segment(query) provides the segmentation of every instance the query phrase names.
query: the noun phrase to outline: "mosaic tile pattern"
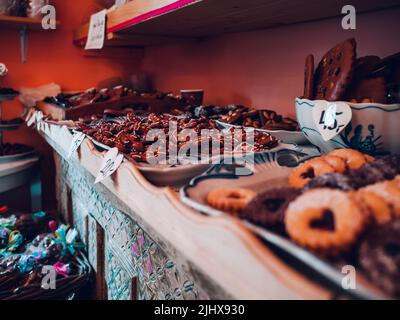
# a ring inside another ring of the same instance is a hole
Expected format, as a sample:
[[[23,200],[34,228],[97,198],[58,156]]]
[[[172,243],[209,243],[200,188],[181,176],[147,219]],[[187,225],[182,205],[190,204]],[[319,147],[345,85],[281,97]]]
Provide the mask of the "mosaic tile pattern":
[[[129,300],[133,299],[148,300],[156,299],[165,300],[205,299],[209,297],[194,282],[191,275],[183,271],[189,269],[183,266],[179,266],[171,259],[165,253],[157,243],[134,221],[125,214],[112,206],[87,180],[83,175],[79,174],[80,170],[61,158],[60,168],[59,183],[68,186],[71,190],[73,218],[83,239],[88,238],[88,249],[91,262],[95,268],[97,263],[94,258],[97,254],[98,247],[96,241],[96,222],[105,230],[104,274],[107,285],[108,299],[113,300]],[[58,186],[59,193],[65,192],[66,187]],[[87,231],[85,226],[86,216],[89,216]],[[65,195],[59,195],[58,198],[65,202]],[[60,208],[66,208],[63,203]]]

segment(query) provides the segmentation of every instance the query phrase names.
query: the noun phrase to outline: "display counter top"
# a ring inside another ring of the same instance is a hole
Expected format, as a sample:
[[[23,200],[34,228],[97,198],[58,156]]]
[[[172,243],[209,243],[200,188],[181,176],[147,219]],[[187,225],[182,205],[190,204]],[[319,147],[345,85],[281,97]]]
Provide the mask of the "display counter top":
[[[193,276],[210,298],[221,299],[227,298],[248,299],[330,299],[334,294],[299,273],[274,254],[268,247],[236,219],[228,217],[208,217],[185,206],[179,199],[179,195],[170,187],[156,187],[146,180],[132,163],[124,160],[118,170],[110,177],[95,185],[96,192],[103,194],[112,204],[136,223],[160,245],[167,254],[176,260],[188,262]],[[93,185],[104,157],[104,152],[100,152],[89,139],[84,140],[77,152],[68,159],[67,155],[74,135],[67,128],[43,122],[36,125],[38,131],[54,149],[63,161],[76,165]]]

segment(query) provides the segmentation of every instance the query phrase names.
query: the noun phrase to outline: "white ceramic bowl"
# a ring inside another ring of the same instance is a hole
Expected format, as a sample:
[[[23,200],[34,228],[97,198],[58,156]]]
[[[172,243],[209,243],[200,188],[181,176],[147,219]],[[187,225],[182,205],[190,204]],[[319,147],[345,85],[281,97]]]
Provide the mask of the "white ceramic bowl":
[[[352,119],[350,124],[342,131],[340,135],[327,142],[323,140],[321,135],[317,130],[316,126],[313,120],[312,112],[316,101],[296,98],[296,107],[297,119],[303,132],[311,143],[318,147],[322,153],[330,152],[335,149],[344,148],[353,148],[372,155],[378,155],[390,152],[396,154],[400,154],[400,104],[390,104],[392,105],[373,103],[348,103],[352,110]]]

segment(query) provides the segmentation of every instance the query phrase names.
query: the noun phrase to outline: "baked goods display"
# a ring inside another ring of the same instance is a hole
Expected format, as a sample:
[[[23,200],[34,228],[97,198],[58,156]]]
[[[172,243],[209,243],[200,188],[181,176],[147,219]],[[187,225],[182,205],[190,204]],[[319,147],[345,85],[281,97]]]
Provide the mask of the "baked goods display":
[[[79,241],[77,231],[69,226],[59,224],[43,211],[31,214],[19,213],[10,210],[2,215],[2,222],[0,228],[0,299],[5,300],[36,299],[66,299],[73,295],[78,294],[83,287],[88,284],[91,278],[91,269],[83,252],[84,245]],[[56,280],[55,290],[46,290],[43,286],[43,280],[47,273],[42,271],[43,266],[54,267]]]
[[[308,160],[290,171],[286,186],[269,187],[266,191],[254,192],[260,187],[221,188],[210,191],[205,200],[208,205],[216,209],[227,212],[256,225],[270,230],[290,239],[295,243],[334,265],[340,260],[359,268],[361,273],[392,297],[400,297],[400,283],[389,281],[400,275],[399,261],[400,249],[398,240],[400,217],[400,156],[388,155],[376,159],[352,149],[338,149],[326,155]],[[387,271],[384,282],[379,282],[377,278]],[[378,268],[382,263],[382,269]],[[385,229],[388,234],[384,235]]]
[[[290,118],[281,116],[277,112],[270,110],[258,110],[253,108],[249,108],[244,106],[237,106],[233,105],[226,108],[228,112],[225,114],[220,116],[220,121],[233,125],[238,125],[246,127],[253,127],[257,129],[262,129],[274,131],[282,130],[289,131],[299,131],[299,127],[297,121]]]
[[[400,103],[400,82],[398,77],[400,66],[400,53],[395,54],[382,59],[377,56],[373,56],[357,57],[357,44],[355,39],[349,39],[336,45],[325,54],[314,72],[314,56],[310,55],[306,57],[304,87],[304,98],[311,100],[342,101],[348,101],[356,103],[380,103],[387,104]]]
[[[147,114],[130,112],[124,117],[120,117],[108,119],[102,119],[104,115],[93,116],[88,119],[84,119],[76,124],[76,129],[95,139],[97,141],[109,147],[115,147],[130,159],[139,162],[147,162],[151,163],[156,158],[168,160],[170,148],[152,155],[148,151],[151,146],[155,142],[154,139],[149,139],[148,134],[150,130],[160,130],[165,134],[166,142],[169,146],[173,144],[179,150],[186,148],[190,145],[195,146],[197,150],[205,143],[212,145],[209,149],[209,154],[203,156],[211,155],[216,153],[219,155],[226,151],[231,152],[237,151],[231,147],[239,146],[243,151],[250,150],[254,152],[269,150],[277,146],[279,141],[268,133],[254,132],[254,145],[249,146],[245,143],[240,144],[239,141],[246,141],[246,131],[242,130],[240,137],[234,134],[234,129],[219,138],[218,151],[212,148],[215,144],[215,140],[212,144],[212,135],[205,137],[200,134],[203,129],[213,130],[220,132],[215,122],[202,116],[194,118],[190,115],[176,116],[169,114],[157,114],[153,113]],[[194,130],[198,135],[194,138],[186,139],[182,141],[170,139],[170,134],[178,137],[183,131],[188,129]],[[170,132],[170,126],[171,122],[176,123],[176,132]],[[232,143],[226,144],[227,136]]]

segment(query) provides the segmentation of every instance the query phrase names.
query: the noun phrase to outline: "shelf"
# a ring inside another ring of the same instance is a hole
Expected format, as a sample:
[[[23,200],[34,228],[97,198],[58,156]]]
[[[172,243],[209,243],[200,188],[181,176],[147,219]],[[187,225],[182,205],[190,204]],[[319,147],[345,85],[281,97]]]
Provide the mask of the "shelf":
[[[42,20],[38,18],[30,18],[24,17],[8,16],[0,15],[0,27],[1,29],[5,28],[12,29],[21,29],[25,27],[29,30],[41,30],[42,28]]]
[[[268,0],[252,0],[250,7],[247,0],[181,0],[177,1],[167,0],[135,0],[118,9],[107,12],[107,29],[106,46],[143,46],[154,45],[174,41],[178,39],[199,38],[226,33],[264,29],[340,16],[342,7],[349,3],[345,0],[301,0],[297,1],[283,0],[278,1]],[[389,0],[375,1],[355,0],[351,2],[359,13],[374,11],[400,6],[400,0]],[[84,46],[86,42],[89,24],[86,24],[74,31],[74,44]]]

